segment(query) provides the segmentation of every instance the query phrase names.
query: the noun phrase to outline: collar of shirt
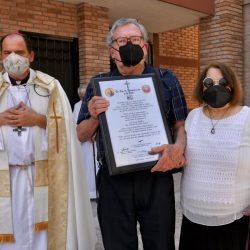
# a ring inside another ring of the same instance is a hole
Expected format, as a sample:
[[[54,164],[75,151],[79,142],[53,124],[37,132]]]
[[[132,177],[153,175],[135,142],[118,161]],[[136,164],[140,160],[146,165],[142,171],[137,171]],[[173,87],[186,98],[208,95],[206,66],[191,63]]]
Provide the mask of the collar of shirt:
[[[143,73],[141,74],[154,73],[155,73],[155,69],[147,64],[145,62],[145,67]],[[110,77],[111,76],[121,76],[121,75],[117,68],[115,68],[111,73]]]
[[[30,72],[25,78],[20,81],[18,81],[14,79],[10,76],[9,77],[10,81],[13,86],[19,85],[23,85],[27,83],[29,79],[30,75]],[[21,83],[18,83],[19,82]]]

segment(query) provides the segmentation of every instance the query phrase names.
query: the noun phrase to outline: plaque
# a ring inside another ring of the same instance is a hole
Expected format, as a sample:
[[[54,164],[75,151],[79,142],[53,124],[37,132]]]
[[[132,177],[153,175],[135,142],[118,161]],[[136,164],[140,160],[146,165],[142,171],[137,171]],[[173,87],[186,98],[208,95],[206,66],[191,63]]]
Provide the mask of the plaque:
[[[159,159],[159,155],[150,155],[148,152],[154,147],[171,143],[171,135],[163,108],[162,91],[162,83],[155,74],[146,74],[135,76],[127,76],[96,78],[92,82],[95,95],[102,96],[111,103],[107,111],[99,115],[100,126],[104,145],[106,159],[108,166],[110,175],[123,174],[121,173],[133,172],[148,169],[154,166]]]

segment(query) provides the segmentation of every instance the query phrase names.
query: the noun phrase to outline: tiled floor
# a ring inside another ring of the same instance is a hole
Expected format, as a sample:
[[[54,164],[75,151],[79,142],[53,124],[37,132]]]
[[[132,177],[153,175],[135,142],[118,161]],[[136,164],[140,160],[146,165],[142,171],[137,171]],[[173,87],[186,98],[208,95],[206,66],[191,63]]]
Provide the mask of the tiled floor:
[[[179,173],[175,174],[174,173],[175,189],[176,209],[176,226],[175,239],[176,249],[178,249],[179,241],[180,229],[182,216],[180,206],[180,182],[181,174]],[[94,250],[104,250],[104,248],[102,242],[101,234],[98,222],[96,210],[96,202],[92,201],[91,203],[94,216],[95,223],[96,227],[96,230],[98,241],[96,245],[96,249]],[[139,235],[139,250],[143,250],[142,244]]]

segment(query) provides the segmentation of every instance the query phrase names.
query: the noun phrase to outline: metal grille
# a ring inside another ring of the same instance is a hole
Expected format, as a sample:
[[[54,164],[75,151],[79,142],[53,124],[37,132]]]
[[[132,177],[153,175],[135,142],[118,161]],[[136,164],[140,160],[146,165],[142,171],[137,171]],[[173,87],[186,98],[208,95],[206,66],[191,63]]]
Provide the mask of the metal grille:
[[[77,89],[79,85],[79,68],[78,45],[78,39],[52,37],[47,35],[27,32],[21,32],[24,33],[28,36],[31,42],[33,49],[35,53],[35,59],[31,66],[34,69],[42,71],[58,79],[65,91],[68,97],[72,107],[79,99],[77,93]]]

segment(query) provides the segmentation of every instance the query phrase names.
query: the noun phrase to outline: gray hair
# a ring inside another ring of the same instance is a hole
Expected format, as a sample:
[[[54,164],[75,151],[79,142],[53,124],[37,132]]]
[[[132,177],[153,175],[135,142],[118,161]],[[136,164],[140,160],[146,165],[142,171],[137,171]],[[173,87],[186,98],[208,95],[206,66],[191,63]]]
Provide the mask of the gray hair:
[[[139,28],[143,37],[145,42],[149,41],[148,40],[148,34],[144,26],[137,21],[136,19],[130,18],[121,18],[114,22],[107,36],[107,43],[109,47],[111,47],[113,42],[113,36],[116,29],[122,26],[129,24],[133,24]]]
[[[81,93],[86,91],[86,86],[84,84],[80,84],[77,90],[78,95],[80,96],[80,92]]]

